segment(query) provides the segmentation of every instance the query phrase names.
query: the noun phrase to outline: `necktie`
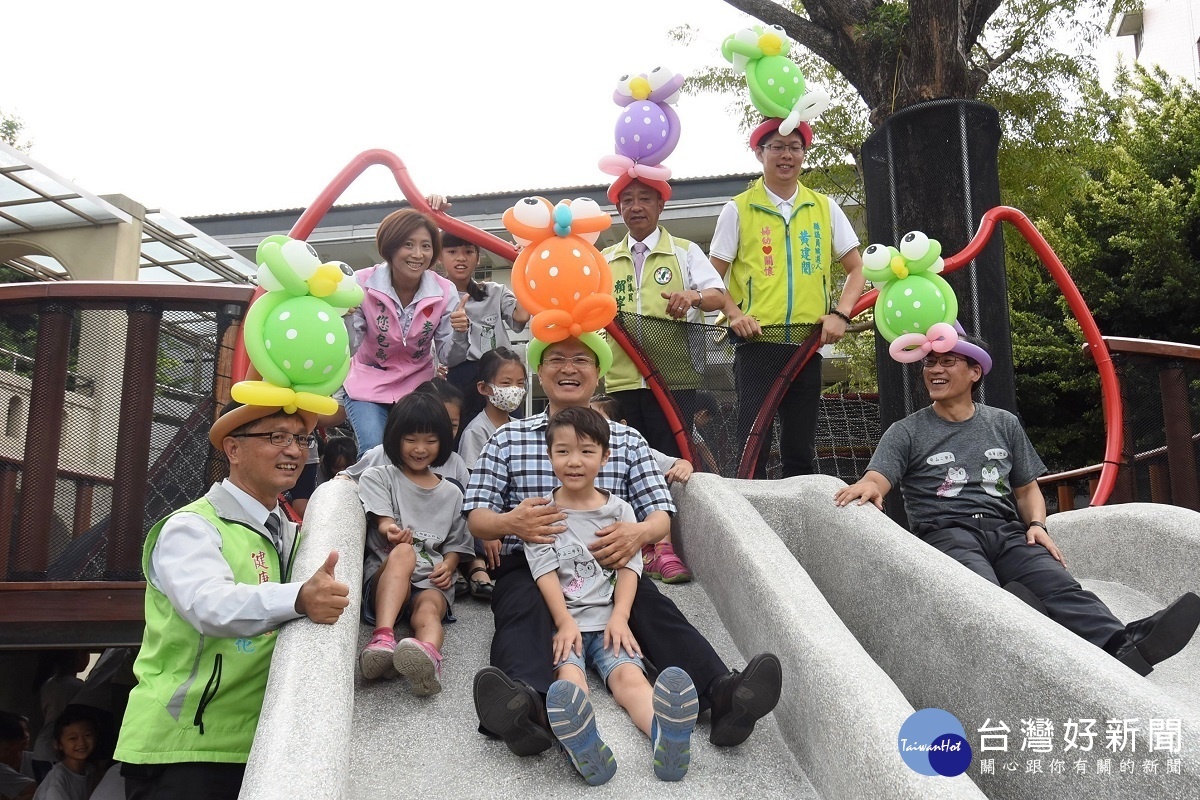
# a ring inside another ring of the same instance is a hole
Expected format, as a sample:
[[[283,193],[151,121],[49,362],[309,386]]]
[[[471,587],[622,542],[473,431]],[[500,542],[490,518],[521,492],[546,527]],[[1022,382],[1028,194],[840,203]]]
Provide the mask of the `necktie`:
[[[647,245],[643,242],[635,242],[632,246],[633,257],[635,272],[635,283],[640,286],[642,278],[642,273],[648,249]]]
[[[282,524],[278,516],[272,511],[267,517],[265,525],[275,548],[280,555],[282,560],[283,554],[283,541]]]

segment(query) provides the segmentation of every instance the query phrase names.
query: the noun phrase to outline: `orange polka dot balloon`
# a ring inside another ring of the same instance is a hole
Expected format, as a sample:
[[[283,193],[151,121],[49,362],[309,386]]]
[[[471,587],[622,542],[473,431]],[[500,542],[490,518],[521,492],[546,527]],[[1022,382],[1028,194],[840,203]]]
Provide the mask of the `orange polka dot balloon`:
[[[611,219],[591,199],[564,200],[554,207],[543,197],[525,197],[504,213],[503,222],[522,250],[513,265],[512,289],[521,305],[532,313],[531,334],[544,342],[554,342],[604,328],[615,316],[618,308],[612,295],[613,279],[608,263],[594,244],[600,232],[611,226]]]

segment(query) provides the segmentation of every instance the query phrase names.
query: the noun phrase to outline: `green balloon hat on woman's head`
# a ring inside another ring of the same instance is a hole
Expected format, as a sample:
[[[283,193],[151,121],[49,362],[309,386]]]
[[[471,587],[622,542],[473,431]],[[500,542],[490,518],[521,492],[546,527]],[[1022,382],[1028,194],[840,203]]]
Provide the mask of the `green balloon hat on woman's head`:
[[[612,351],[607,341],[596,332],[586,332],[577,337],[580,342],[591,350],[598,360],[598,375],[602,378],[612,366],[613,358]],[[527,349],[527,355],[530,368],[536,372],[540,367],[544,351],[553,343],[534,338],[530,340]]]

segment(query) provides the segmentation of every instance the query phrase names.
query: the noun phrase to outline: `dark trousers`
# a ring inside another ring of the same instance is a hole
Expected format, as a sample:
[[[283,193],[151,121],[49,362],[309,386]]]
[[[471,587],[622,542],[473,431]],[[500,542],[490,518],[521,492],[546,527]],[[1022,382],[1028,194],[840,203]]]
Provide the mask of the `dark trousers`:
[[[669,421],[650,388],[621,391],[610,395],[619,401],[622,416],[628,425],[643,435],[650,447],[675,458],[682,457]],[[672,390],[672,394],[683,415],[682,422],[684,433],[690,438],[696,390],[692,389]]]
[[[246,765],[204,762],[178,763],[153,765],[123,764],[121,768],[125,784],[126,800],[237,800],[243,780]]]
[[[1114,635],[1124,630],[1124,626],[1095,594],[1084,589],[1043,546],[1026,544],[1026,526],[1021,521],[1012,522],[994,518],[960,518],[918,526],[917,536],[999,587],[1015,580],[1028,588],[1041,602],[1050,618],[1095,645],[1105,647]]]
[[[784,477],[812,474],[815,469],[815,441],[820,397],[822,356],[814,352],[808,363],[788,388],[777,407],[780,426],[780,452]],[[797,345],[763,342],[750,342],[737,345],[735,350],[734,373],[738,399],[737,441],[748,443],[751,429],[772,385],[796,350]],[[770,445],[770,426],[762,432],[762,444],[756,464],[754,478],[765,479]]]
[[[459,364],[449,368],[447,374],[447,381],[458,388],[464,396],[464,401],[460,419],[459,433],[484,409],[487,401],[478,391],[477,387],[479,367],[479,361],[464,361]]]
[[[503,555],[496,577],[492,601],[495,629],[491,647],[491,664],[513,679],[523,681],[544,696],[554,679],[552,640],[555,629],[550,613],[533,578],[524,552]],[[714,678],[728,673],[728,669],[705,638],[691,625],[671,600],[659,592],[650,578],[643,576],[639,582],[630,620],[630,628],[642,648],[644,656],[658,671],[670,666],[682,668],[692,679],[700,694],[700,710],[708,707],[707,688]]]

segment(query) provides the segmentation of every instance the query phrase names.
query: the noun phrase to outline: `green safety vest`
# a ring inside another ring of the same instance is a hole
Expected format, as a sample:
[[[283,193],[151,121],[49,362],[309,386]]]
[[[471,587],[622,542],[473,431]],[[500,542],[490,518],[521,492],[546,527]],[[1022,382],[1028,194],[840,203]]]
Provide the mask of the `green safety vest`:
[[[176,611],[164,594],[147,581],[145,600],[146,625],[141,649],[133,667],[138,683],[130,694],[114,759],[125,763],[146,764],[189,762],[246,763],[259,719],[277,631],[246,638],[219,638],[202,635]],[[288,579],[281,572],[279,555],[267,536],[244,523],[225,518],[218,509],[236,501],[218,484],[204,497],[175,511],[152,527],[144,545],[142,563],[144,574],[148,574],[150,555],[166,520],[175,513],[194,512],[215,526],[222,539],[222,552],[238,583],[256,584]],[[288,564],[292,563],[300,539],[297,535]],[[241,505],[227,515],[240,517]]]
[[[727,278],[731,296],[745,314],[754,316],[762,325],[813,324],[830,310],[830,287],[833,252],[833,234],[828,197],[797,183],[798,193],[790,219],[786,219],[768,197],[760,177],[749,190],[733,198],[739,212],[739,246]]]
[[[660,226],[659,239],[654,248],[647,252],[640,285],[636,281],[629,236],[602,251],[612,271],[614,284],[613,295],[619,311],[665,320],[647,324],[639,329],[630,330],[631,338],[640,345],[651,365],[659,370],[671,389],[693,389],[699,387],[701,377],[696,368],[703,369],[704,336],[702,327],[693,329],[681,322],[677,323],[666,313],[667,302],[660,294],[686,291],[685,272],[690,241],[672,236]],[[610,393],[647,387],[636,366],[620,347],[613,346],[613,365],[605,376],[605,390]],[[689,349],[689,339],[696,340]]]

